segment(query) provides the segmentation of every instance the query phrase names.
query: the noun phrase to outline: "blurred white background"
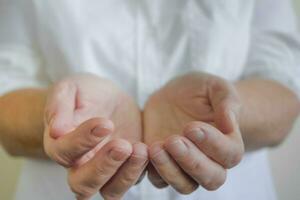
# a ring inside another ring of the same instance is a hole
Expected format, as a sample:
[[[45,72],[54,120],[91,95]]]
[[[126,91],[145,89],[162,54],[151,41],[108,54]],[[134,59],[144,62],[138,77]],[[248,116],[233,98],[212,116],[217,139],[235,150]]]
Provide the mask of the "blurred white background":
[[[299,190],[300,182],[300,118],[299,119],[294,128],[294,129],[288,139],[279,147],[270,151],[270,157],[271,165],[274,177],[274,180],[278,195],[279,200],[300,200],[300,188]],[[19,175],[19,171],[22,164],[22,159],[14,159],[5,154],[0,147],[0,200],[11,200],[13,196],[16,183]],[[300,17],[300,0],[295,0],[295,7]],[[260,176],[256,181],[259,181]]]

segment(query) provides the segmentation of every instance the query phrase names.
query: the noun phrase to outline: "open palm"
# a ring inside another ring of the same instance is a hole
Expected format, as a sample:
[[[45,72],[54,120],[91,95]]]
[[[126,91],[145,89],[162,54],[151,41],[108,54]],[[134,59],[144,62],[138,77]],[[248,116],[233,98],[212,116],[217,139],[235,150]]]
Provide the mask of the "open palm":
[[[144,139],[147,145],[151,145],[150,152],[150,157],[154,168],[150,165],[149,177],[153,184],[160,187],[170,184],[177,190],[182,193],[189,193],[194,190],[199,184],[208,189],[215,189],[224,183],[226,175],[226,169],[235,166],[240,160],[243,150],[243,144],[236,119],[240,107],[238,98],[234,88],[230,83],[218,77],[204,73],[196,72],[178,77],[172,80],[162,88],[151,96],[146,104],[144,112]],[[216,173],[220,176],[214,177]]]
[[[75,129],[81,124],[87,120],[94,118],[104,118],[112,121],[114,125],[114,132],[112,136],[123,138],[131,142],[140,141],[141,139],[141,121],[139,108],[131,97],[117,87],[116,85],[109,81],[90,74],[86,74],[84,75],[78,75],[67,78],[60,82],[54,87],[52,95],[49,100],[48,112],[56,116],[50,116],[49,119],[54,117],[57,119],[53,125],[53,131],[54,137],[58,137]]]
[[[147,148],[140,142],[142,137],[140,111],[133,99],[123,92],[115,85],[109,81],[90,74],[71,76],[55,84],[49,96],[46,111],[46,128],[44,140],[45,148],[48,155],[54,160],[60,164],[69,168],[69,183],[72,189],[77,195],[79,199],[85,199],[90,197],[96,192],[100,190],[103,196],[108,197],[112,196],[116,199],[121,198],[124,193],[133,185],[134,185],[143,171],[147,160]]]

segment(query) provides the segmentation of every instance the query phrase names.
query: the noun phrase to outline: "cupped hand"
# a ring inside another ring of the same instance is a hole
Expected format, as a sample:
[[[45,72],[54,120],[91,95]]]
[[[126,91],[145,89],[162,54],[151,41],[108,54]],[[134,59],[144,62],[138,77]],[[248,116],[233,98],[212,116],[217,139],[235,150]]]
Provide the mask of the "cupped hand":
[[[138,106],[134,103],[133,99],[120,90],[116,85],[109,81],[89,74],[71,76],[70,77],[56,83],[49,92],[48,102],[46,108],[45,119],[44,147],[48,156],[55,161],[68,169],[69,184],[71,189],[76,195],[78,199],[88,199],[99,191],[105,199],[120,199],[129,188],[136,183],[143,172],[148,160],[146,145],[140,142],[142,137],[140,112]]]
[[[240,101],[233,85],[225,80],[215,76],[204,73],[194,72],[173,79],[162,88],[151,96],[146,104],[143,115],[144,125],[144,139],[146,144],[150,145],[150,158],[151,162],[148,173],[149,178],[154,185],[160,188],[170,185],[179,192],[185,194],[193,192],[199,185],[208,190],[214,190],[221,186],[225,181],[226,177],[226,170],[238,164],[242,157],[244,151],[244,147],[238,123],[238,118],[240,107]]]

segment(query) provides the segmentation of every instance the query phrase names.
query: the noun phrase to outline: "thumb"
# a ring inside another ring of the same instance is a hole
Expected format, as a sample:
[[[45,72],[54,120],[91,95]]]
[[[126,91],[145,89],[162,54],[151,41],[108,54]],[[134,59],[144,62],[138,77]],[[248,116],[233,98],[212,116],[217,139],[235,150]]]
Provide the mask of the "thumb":
[[[237,117],[237,113],[231,108],[222,108],[222,106],[221,106],[215,110],[215,120],[217,128],[225,134],[230,134],[230,133],[238,131],[239,129]]]
[[[210,90],[210,100],[212,103],[212,105],[215,115],[214,117],[217,128],[225,134],[229,134],[230,133],[239,131],[238,121],[238,117],[240,109],[240,101],[237,92],[236,92],[234,87],[229,83],[225,81],[215,84]]]
[[[49,133],[52,138],[57,138],[67,133],[72,131],[74,125],[73,124],[74,112],[76,108],[76,98],[77,88],[75,84],[67,81],[63,81],[55,85],[52,89],[48,98],[46,107],[45,116],[45,122],[49,129]]]

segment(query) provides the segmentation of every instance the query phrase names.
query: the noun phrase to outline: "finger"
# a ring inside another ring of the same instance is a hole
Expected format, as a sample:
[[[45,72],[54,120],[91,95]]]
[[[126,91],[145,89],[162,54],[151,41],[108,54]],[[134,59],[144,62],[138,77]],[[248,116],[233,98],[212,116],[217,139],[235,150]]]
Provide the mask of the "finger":
[[[141,143],[137,143],[133,145],[133,152],[129,159],[125,162],[115,175],[101,190],[101,194],[104,199],[115,199],[113,200],[121,199],[124,194],[128,191],[131,186],[135,185],[139,178],[142,174],[148,162],[148,154],[147,147],[145,144]]]
[[[239,112],[241,106],[239,97],[234,86],[229,83],[226,81],[221,79],[217,79],[217,80],[212,82],[210,87],[209,88],[209,97],[213,107],[215,114],[215,121],[217,126],[222,132],[226,134],[234,132],[238,129],[237,123],[238,124],[237,120]]]
[[[66,81],[64,81],[55,85],[52,89],[51,94],[48,98],[45,111],[45,121],[47,125],[51,125],[50,134],[53,138],[57,138],[62,135],[70,131],[71,131],[74,111],[76,108],[76,96],[77,90],[76,85]]]
[[[135,185],[138,185],[141,181],[142,183],[142,181],[144,178],[146,174],[146,169],[144,169],[144,170],[136,182]],[[145,168],[147,168],[146,166]],[[148,163],[148,162],[147,161],[147,163]]]
[[[132,148],[131,144],[124,140],[116,139],[111,141],[102,147],[92,159],[80,167],[78,168],[71,168],[69,171],[69,179],[68,179],[71,190],[74,192],[79,200],[84,199],[88,199],[100,190],[114,175],[126,160],[128,159],[132,152]]]
[[[147,168],[148,173],[148,177],[150,181],[155,187],[160,188],[164,188],[168,186],[168,183],[165,182],[158,173],[154,167],[150,162]]]
[[[180,193],[184,194],[188,194],[192,192],[197,188],[198,184],[197,184],[176,164],[174,160],[172,160],[168,154],[163,148],[163,144],[161,143],[156,143],[150,147],[150,158],[153,165],[157,171],[160,176],[170,185],[176,190]]]
[[[190,140],[205,154],[212,159],[220,164],[227,169],[231,168],[237,165],[241,161],[244,151],[244,147],[243,142],[241,137],[236,137],[236,135],[225,135],[217,129],[211,125],[203,122],[190,122],[184,129],[184,135]]]
[[[113,123],[109,120],[101,118],[95,118],[89,120],[85,122],[72,132],[61,137],[57,139],[53,139],[47,134],[45,134],[46,139],[45,140],[45,148],[46,152],[50,157],[61,165],[66,167],[70,167],[74,165],[76,160],[91,150],[102,141],[110,134],[112,133],[114,128]]]
[[[179,136],[175,136],[167,139],[165,146],[166,150],[184,171],[188,174],[198,183],[203,187],[208,190],[215,190],[221,186],[225,182],[226,176],[226,170],[216,163],[210,159],[204,154],[191,142],[187,139]]]

